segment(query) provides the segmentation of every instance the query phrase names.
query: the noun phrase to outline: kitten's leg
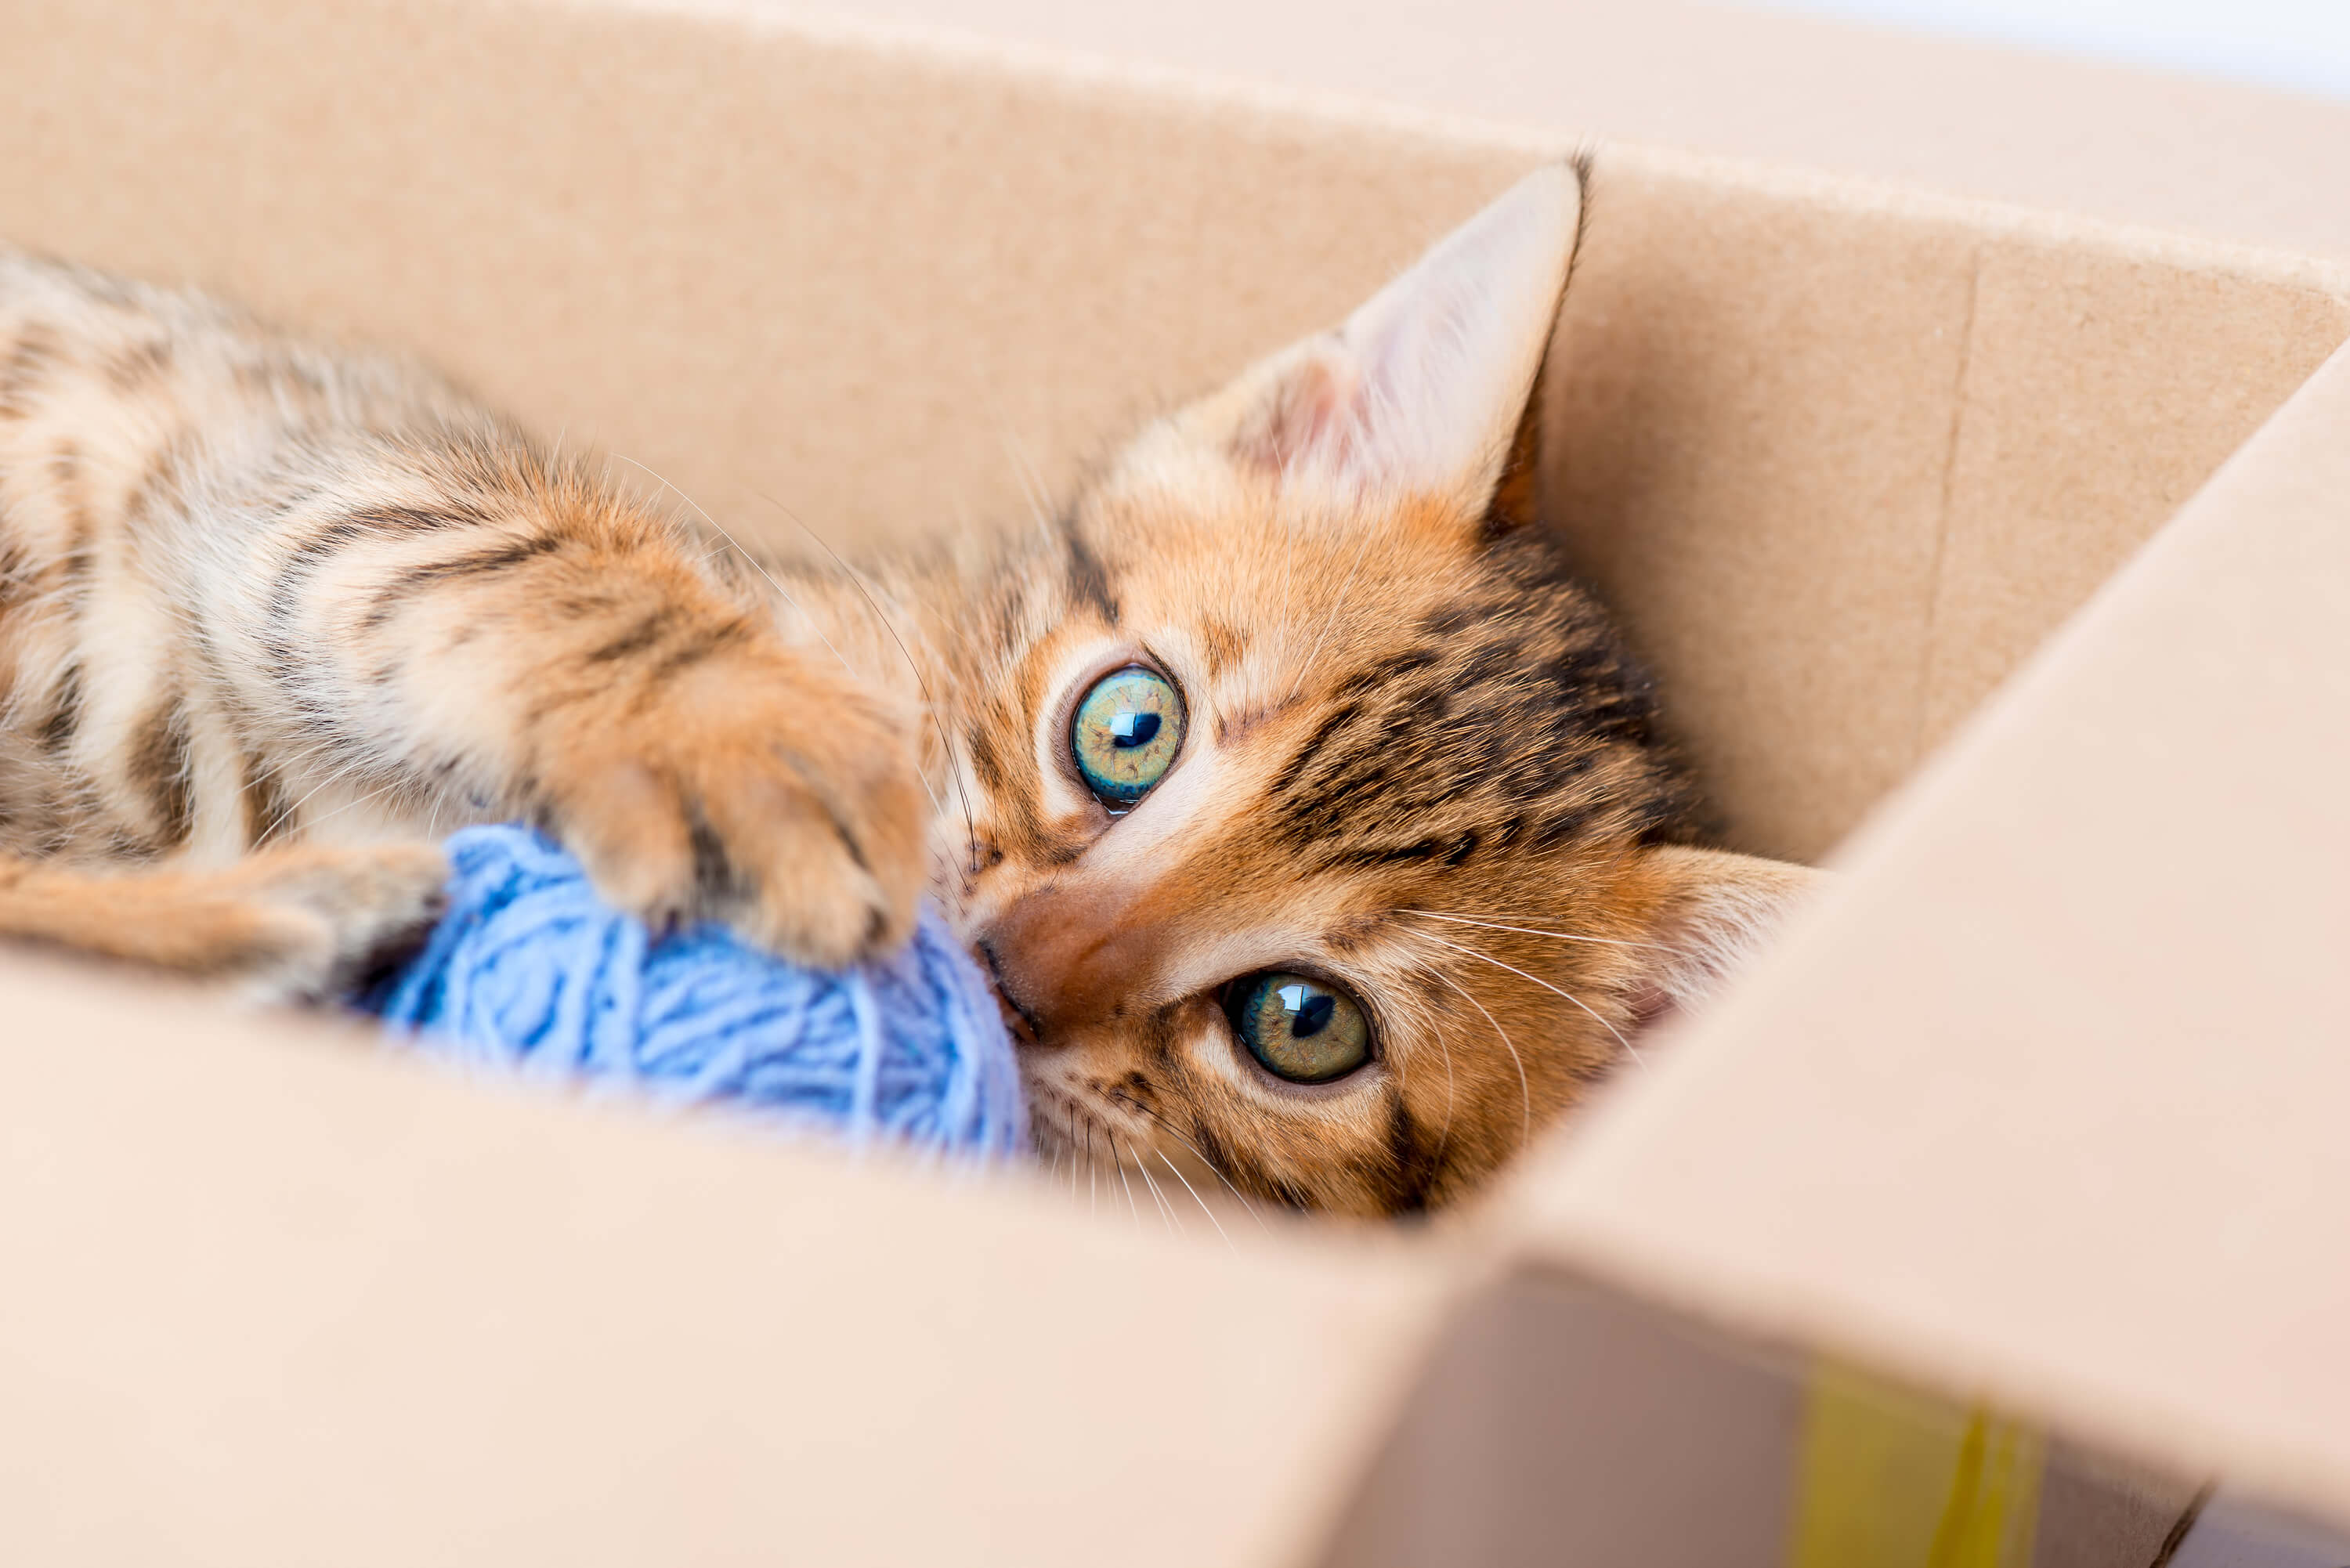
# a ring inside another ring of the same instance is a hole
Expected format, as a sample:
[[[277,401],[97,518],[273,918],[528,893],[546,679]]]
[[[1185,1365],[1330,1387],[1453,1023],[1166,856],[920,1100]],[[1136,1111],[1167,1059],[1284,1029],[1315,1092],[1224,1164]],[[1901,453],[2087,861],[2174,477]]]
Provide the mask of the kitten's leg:
[[[416,940],[440,910],[447,864],[438,848],[422,845],[293,846],[267,849],[218,870],[151,869],[102,872],[38,861],[0,858],[0,940],[78,950],[213,983],[244,997],[270,1002],[322,1000],[346,992],[375,965]]]
[[[214,567],[188,597],[244,711],[279,726],[263,748],[275,754],[330,756],[380,793],[453,803],[459,815],[525,816],[547,826],[578,854],[604,895],[657,924],[711,915],[801,961],[835,966],[904,939],[926,867],[912,718],[848,673],[821,641],[795,642],[764,584],[727,582],[701,546],[625,499],[577,475],[549,473],[518,441],[494,469],[427,450],[401,454],[400,507],[301,495],[206,559]]]

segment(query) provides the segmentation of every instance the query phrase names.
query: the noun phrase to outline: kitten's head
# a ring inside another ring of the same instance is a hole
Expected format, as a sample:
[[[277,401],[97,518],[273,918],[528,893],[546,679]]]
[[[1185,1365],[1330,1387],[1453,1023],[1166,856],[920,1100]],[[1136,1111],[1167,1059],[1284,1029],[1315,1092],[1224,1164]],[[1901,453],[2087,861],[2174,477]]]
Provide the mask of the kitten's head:
[[[963,752],[972,823],[950,805],[947,899],[1016,1012],[1039,1137],[1098,1162],[1204,1159],[1245,1193],[1301,1206],[1371,1214],[1422,1209],[1471,1186],[1627,1054],[1627,1041],[1658,1009],[1694,994],[1800,885],[1800,871],[1691,846],[1693,794],[1658,728],[1652,689],[1596,605],[1565,576],[1545,533],[1509,516],[1528,456],[1523,421],[1565,286],[1580,211],[1575,171],[1554,166],[1524,181],[1330,333],[1293,347],[1139,436],[1055,532],[1008,561],[994,622],[973,629]]]

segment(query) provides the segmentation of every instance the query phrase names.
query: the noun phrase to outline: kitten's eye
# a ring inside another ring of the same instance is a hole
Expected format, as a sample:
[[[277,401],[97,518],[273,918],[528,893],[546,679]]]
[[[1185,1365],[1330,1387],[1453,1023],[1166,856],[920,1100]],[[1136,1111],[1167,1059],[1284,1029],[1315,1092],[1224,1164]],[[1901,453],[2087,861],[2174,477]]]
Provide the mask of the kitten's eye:
[[[1344,992],[1308,977],[1287,971],[1268,971],[1238,980],[1227,992],[1226,1012],[1237,1034],[1259,1063],[1281,1079],[1315,1085],[1336,1079],[1362,1066],[1370,1057],[1370,1029],[1361,1008]]]
[[[1087,785],[1106,805],[1118,810],[1133,805],[1160,781],[1180,750],[1185,726],[1184,707],[1173,683],[1153,670],[1135,665],[1105,676],[1087,691],[1073,717],[1070,741],[1074,760]]]

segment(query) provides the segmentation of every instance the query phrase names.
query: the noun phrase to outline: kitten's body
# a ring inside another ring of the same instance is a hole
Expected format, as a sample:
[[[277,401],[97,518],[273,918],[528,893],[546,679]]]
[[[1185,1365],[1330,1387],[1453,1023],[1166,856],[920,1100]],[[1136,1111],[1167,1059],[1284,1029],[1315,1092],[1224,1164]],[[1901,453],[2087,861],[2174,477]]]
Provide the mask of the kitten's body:
[[[1689,848],[1690,791],[1657,734],[1649,687],[1535,529],[1514,526],[1495,504],[1572,243],[1572,177],[1551,171],[1367,309],[1342,337],[1305,344],[1142,435],[1064,521],[993,549],[861,575],[762,566],[542,449],[428,373],[387,360],[306,348],[214,305],[44,263],[0,259],[0,930],[286,993],[326,993],[430,913],[440,862],[422,844],[468,820],[532,816],[573,844],[608,895],[658,919],[711,913],[797,957],[835,963],[898,940],[926,880],[1015,1009],[1044,1138],[1092,1159],[1199,1158],[1255,1195],[1360,1212],[1419,1208],[1474,1181],[1617,1059],[1643,1013],[1717,968],[1794,875]],[[1312,975],[1361,1001],[1378,1048],[1361,1068],[1332,1083],[1284,1083],[1235,1048],[1223,995],[1235,976]],[[1191,719],[1177,761],[1131,811],[1110,811],[1068,766],[1071,702],[1104,672],[1139,664],[1170,680]]]

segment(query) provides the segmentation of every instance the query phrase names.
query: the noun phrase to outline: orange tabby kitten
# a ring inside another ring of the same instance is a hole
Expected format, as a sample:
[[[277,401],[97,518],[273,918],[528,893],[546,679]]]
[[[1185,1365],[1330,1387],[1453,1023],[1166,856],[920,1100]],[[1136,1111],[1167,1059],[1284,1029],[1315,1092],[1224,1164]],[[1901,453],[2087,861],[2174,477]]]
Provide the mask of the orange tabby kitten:
[[[1055,526],[1012,542],[860,576],[747,563],[405,364],[305,347],[211,302],[20,257],[0,261],[0,933],[144,962],[268,995],[328,995],[430,919],[442,866],[430,840],[463,821],[529,816],[571,845],[609,898],[657,922],[711,915],[797,959],[835,965],[899,941],[925,888],[993,971],[1018,1033],[1043,1147],[1101,1163],[1195,1158],[1253,1197],[1362,1214],[1419,1210],[1471,1187],[1620,1059],[1646,1017],[1700,992],[1802,886],[1796,869],[1694,846],[1693,791],[1659,729],[1652,687],[1538,528],[1520,523],[1529,400],[1575,249],[1581,192],[1572,169],[1534,173],[1350,317],[1141,432]]]

